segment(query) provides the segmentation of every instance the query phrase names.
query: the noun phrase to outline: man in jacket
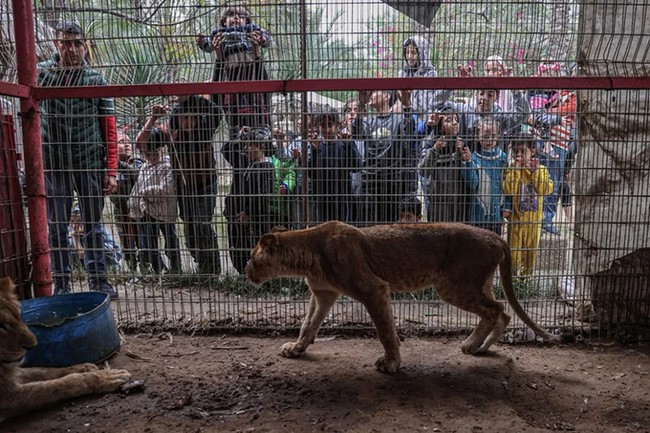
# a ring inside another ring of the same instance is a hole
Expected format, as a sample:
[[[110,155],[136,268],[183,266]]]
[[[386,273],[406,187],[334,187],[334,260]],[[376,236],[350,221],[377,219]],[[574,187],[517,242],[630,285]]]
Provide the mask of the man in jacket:
[[[88,273],[90,290],[105,292],[114,300],[119,295],[106,279],[103,233],[101,221],[104,205],[104,197],[115,192],[117,188],[116,174],[117,168],[117,136],[114,113],[114,103],[112,98],[90,98],[50,99],[41,101],[42,134],[49,229],[49,237],[52,259],[54,294],[65,294],[71,292],[70,275],[70,258],[67,241],[67,229],[70,218],[74,193],[78,197],[82,219],[85,225],[84,241],[85,253],[84,262]],[[38,86],[87,86],[106,85],[106,81],[100,73],[87,63],[88,49],[83,29],[76,22],[62,21],[56,27],[56,47],[58,52],[52,59],[38,64]]]

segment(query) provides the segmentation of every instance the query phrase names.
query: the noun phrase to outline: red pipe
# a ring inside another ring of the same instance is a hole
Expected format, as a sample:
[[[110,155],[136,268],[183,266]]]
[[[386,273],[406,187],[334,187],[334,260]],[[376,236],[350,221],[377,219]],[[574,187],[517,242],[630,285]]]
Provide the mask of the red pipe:
[[[11,96],[19,98],[27,98],[30,92],[30,88],[26,86],[7,82],[0,81],[0,94],[2,95]]]
[[[646,89],[650,87],[650,77],[466,77],[462,78],[452,77],[420,78],[361,78],[339,79],[309,79],[246,81],[245,86],[247,92],[286,92],[403,89],[541,89],[600,89],[604,90],[625,89]],[[194,83],[143,84],[69,87],[38,87],[32,90],[36,99],[102,97],[165,96],[176,95],[228,93],[241,93],[243,84],[240,82],[202,82]]]
[[[44,178],[44,169],[41,136],[41,124],[39,104],[32,91],[28,96],[20,100],[24,146],[27,203],[29,216],[32,266],[32,281],[34,293],[34,297],[52,296],[52,284],[50,264],[50,251],[47,230],[46,196]],[[12,0],[13,7],[18,79],[19,83],[33,89],[37,83],[37,77],[33,12],[31,0]]]

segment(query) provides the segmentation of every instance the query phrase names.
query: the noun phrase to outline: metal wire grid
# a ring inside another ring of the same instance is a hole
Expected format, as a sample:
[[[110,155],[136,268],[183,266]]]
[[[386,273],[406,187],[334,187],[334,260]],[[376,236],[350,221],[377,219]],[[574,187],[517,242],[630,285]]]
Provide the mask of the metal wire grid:
[[[572,2],[557,2],[553,5],[536,2],[475,2],[442,6],[429,30],[378,2],[341,3],[339,10],[329,3],[307,2],[307,8],[301,11],[301,2],[246,3],[256,21],[273,32],[274,45],[262,54],[272,79],[320,78],[397,77],[402,67],[402,42],[413,33],[423,33],[432,43],[432,59],[441,76],[455,76],[457,64],[474,66],[474,75],[480,75],[485,58],[499,52],[519,77],[534,74],[541,60],[551,64],[561,60],[563,67],[574,60],[578,38],[591,36],[577,33],[577,5]],[[183,246],[183,274],[146,274],[140,269],[125,269],[123,261],[109,279],[120,291],[121,299],[114,307],[123,326],[217,327],[232,328],[280,328],[298,326],[305,309],[304,287],[289,279],[261,291],[244,286],[231,267],[228,251],[227,224],[221,213],[232,173],[219,150],[228,137],[224,126],[218,131],[214,152],[219,183],[213,224],[218,234],[220,260],[226,277],[214,278],[196,273],[196,266]],[[58,13],[37,8],[39,46],[42,60],[52,54],[54,34],[41,23],[52,23],[63,17],[80,21],[92,42],[93,65],[113,84],[200,82],[210,78],[214,60],[195,46],[195,34],[213,29],[220,4],[199,7],[190,4],[137,7],[123,5],[117,13],[114,4],[98,2],[96,9],[69,4],[70,10]],[[626,248],[612,248],[612,260],[644,238],[616,229],[621,223],[604,216],[600,223],[580,224],[580,204],[593,198],[619,199],[628,223],[641,224],[648,216],[634,210],[648,194],[641,190],[633,196],[605,197],[605,191],[580,191],[579,180],[608,169],[603,160],[591,159],[585,164],[578,161],[574,169],[577,232],[572,231],[559,209],[560,238],[542,236],[536,270],[519,292],[537,319],[550,326],[591,330],[591,322],[578,320],[573,307],[589,300],[578,292],[568,303],[555,298],[562,285],[579,287],[588,274],[576,272],[575,255],[588,256],[589,246],[576,243],[580,231],[611,229],[612,237],[625,237]],[[430,293],[396,300],[396,321],[405,329],[466,329],[475,319],[442,304]],[[300,135],[308,131],[302,125],[307,115],[326,110],[343,115],[343,102],[355,93],[331,92],[323,95],[290,93],[274,97],[271,127],[285,127]],[[116,99],[118,125],[132,141],[155,104],[174,105],[174,98],[150,97]],[[333,311],[327,323],[333,327],[369,326],[368,318],[358,304],[344,299]],[[114,216],[114,206],[106,199],[103,223],[116,240],[120,238]],[[562,40],[555,43],[546,17],[551,13],[562,15]],[[622,108],[617,117],[647,125],[647,115]],[[85,290],[87,282],[83,271],[73,272],[73,290]],[[637,54],[641,46],[632,39],[626,46],[614,50]],[[315,221],[298,212],[295,222],[302,227]],[[622,151],[635,152],[642,143],[620,143]],[[455,99],[467,101],[473,98],[471,91],[456,92]],[[300,13],[307,14],[307,34],[301,33]],[[294,197],[309,202],[320,199],[312,193]],[[592,148],[594,144],[578,136],[579,148]],[[182,221],[177,224],[181,247],[185,244]],[[630,177],[645,173],[644,167],[631,167]],[[593,49],[603,51],[603,58],[611,50],[596,43]],[[421,185],[417,192],[427,211]],[[417,170],[415,164],[402,166],[406,170]],[[593,99],[607,99],[594,93]],[[305,97],[309,111],[303,111]],[[306,52],[301,60],[301,46]]]

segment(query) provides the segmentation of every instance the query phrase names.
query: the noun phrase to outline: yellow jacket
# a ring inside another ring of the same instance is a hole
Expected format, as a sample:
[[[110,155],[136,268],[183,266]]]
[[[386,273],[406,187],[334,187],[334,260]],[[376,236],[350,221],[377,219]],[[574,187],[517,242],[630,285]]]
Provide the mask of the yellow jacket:
[[[543,197],[552,193],[553,189],[553,182],[549,176],[548,170],[545,166],[541,165],[532,172],[528,169],[522,168],[509,167],[506,172],[502,185],[504,195],[512,196],[513,202],[513,220],[541,221],[543,213]]]

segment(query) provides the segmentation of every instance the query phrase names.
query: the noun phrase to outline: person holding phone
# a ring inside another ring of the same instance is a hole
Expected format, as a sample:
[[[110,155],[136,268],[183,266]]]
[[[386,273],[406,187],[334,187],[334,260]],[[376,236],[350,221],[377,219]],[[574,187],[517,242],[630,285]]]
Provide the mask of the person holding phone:
[[[432,222],[465,222],[467,217],[467,190],[462,173],[464,169],[461,157],[465,143],[459,135],[459,116],[450,103],[429,116],[429,125],[433,130],[422,142],[422,157],[418,165],[420,174],[424,180],[427,206],[427,221]]]

